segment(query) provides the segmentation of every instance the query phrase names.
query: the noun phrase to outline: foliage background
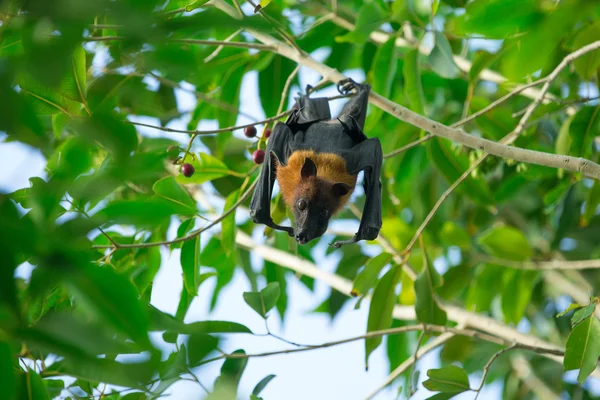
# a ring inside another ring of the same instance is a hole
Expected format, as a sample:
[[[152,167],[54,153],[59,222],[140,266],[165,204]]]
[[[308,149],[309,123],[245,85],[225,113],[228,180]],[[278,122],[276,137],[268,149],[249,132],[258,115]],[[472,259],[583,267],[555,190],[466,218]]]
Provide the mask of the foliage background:
[[[447,126],[480,110],[521,83],[547,76],[567,54],[600,39],[600,6],[592,1],[476,1],[266,2],[261,16],[244,3],[245,19],[232,18],[236,3],[224,1],[1,1],[0,72],[0,128],[5,142],[18,142],[42,153],[45,165],[44,177],[31,177],[29,185],[0,197],[0,385],[6,398],[154,398],[185,379],[196,379],[209,388],[211,398],[232,398],[243,370],[279,374],[236,359],[200,365],[218,354],[217,347],[233,352],[226,338],[264,332],[262,325],[246,322],[246,315],[261,321],[248,306],[239,305],[218,317],[231,323],[206,322],[216,317],[187,313],[194,296],[211,311],[228,295],[241,299],[245,290],[257,293],[269,283],[279,295],[265,295],[285,325],[295,326],[288,310],[295,298],[309,297],[291,288],[315,291],[310,308],[341,325],[340,312],[353,313],[352,328],[344,337],[408,323],[390,318],[392,305],[416,307],[418,322],[454,326],[457,321],[441,308],[456,307],[493,318],[560,347],[577,359],[568,366],[582,366],[581,383],[596,366],[597,346],[576,358],[579,347],[569,347],[570,319],[554,317],[571,301],[587,304],[598,283],[600,185],[580,174],[491,157],[474,171],[443,204],[411,251],[403,270],[394,257],[405,249],[442,193],[482,154],[436,137],[384,161],[384,240],[335,250],[326,246],[337,236],[352,234],[357,225],[355,214],[345,210],[322,241],[298,248],[283,234],[267,232],[247,221],[247,202],[212,229],[183,241],[154,247],[147,244],[184,237],[233,206],[258,174],[249,154],[265,141],[245,139],[240,131],[206,135],[192,131],[234,126],[272,116],[291,105],[292,95],[320,78],[306,69],[295,75],[296,64],[268,48],[257,48],[252,31],[295,40],[296,45],[330,67],[370,82],[377,93]],[[600,55],[597,50],[575,60],[551,85],[547,101],[533,112],[515,146],[598,161],[598,71]],[[505,398],[532,398],[546,392],[591,399],[590,387],[554,379],[564,373],[564,367],[530,351],[515,350],[500,357],[484,375],[499,386]],[[272,263],[250,255],[243,234],[266,246],[317,264],[354,283],[359,294],[372,293],[373,301],[357,301],[338,291],[315,284],[314,276],[295,274],[285,262]],[[394,368],[416,351],[419,333],[389,335],[371,359],[377,338],[352,346],[356,368],[368,360],[371,373]],[[476,390],[486,362],[502,347],[482,340],[454,336],[441,348],[441,366],[458,365],[471,375],[470,387]],[[468,133],[497,141],[517,127],[521,112],[533,99],[517,95],[463,126]],[[387,154],[423,136],[424,132],[372,106],[365,129],[370,137],[379,137]],[[166,259],[180,263],[182,292],[169,294],[179,302],[170,315],[155,308],[155,277]],[[169,161],[166,148],[174,144],[194,152],[184,156],[197,168],[193,178],[184,178]],[[585,329],[594,345],[600,337],[594,302],[575,329]],[[411,389],[408,369],[379,398],[392,397],[400,387],[405,397]],[[234,340],[250,354],[254,340],[274,341],[276,348],[290,347],[270,336]],[[445,399],[461,390],[436,386],[434,372],[426,386]],[[259,96],[249,108],[240,107],[243,83]],[[303,343],[327,340],[303,336],[288,328],[289,339]],[[205,40],[244,42],[247,46],[218,48]],[[135,125],[130,122],[191,131],[177,134]],[[571,260],[591,260],[592,269],[569,269]],[[465,73],[452,59],[453,54],[473,62]],[[531,365],[538,380],[520,374],[518,365]],[[501,84],[485,77],[491,69],[508,79]],[[550,271],[528,262],[559,262]],[[370,40],[377,29],[393,40]],[[274,219],[286,218],[277,198]],[[317,357],[318,350],[284,357]],[[22,274],[24,262],[34,266],[30,275]],[[359,396],[363,397],[380,385],[376,381]],[[353,199],[360,210],[363,200],[360,191]],[[279,327],[271,316],[269,326],[275,335]],[[274,379],[258,396],[268,397]],[[404,46],[395,45],[395,36],[407,39]],[[424,381],[428,364],[418,364]],[[196,97],[194,102],[182,101],[183,95]],[[420,396],[432,395],[419,385]],[[331,379],[344,370],[331,369]],[[420,43],[425,54],[411,48]],[[319,93],[334,95],[332,87]]]

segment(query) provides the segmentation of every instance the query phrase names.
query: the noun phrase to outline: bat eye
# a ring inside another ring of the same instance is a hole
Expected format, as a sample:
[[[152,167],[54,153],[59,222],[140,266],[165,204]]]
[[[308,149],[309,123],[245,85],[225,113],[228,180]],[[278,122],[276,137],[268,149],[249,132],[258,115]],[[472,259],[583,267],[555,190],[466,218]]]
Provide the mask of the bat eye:
[[[306,200],[302,199],[300,199],[297,203],[297,208],[301,211],[302,211],[306,210],[307,206],[307,204]]]

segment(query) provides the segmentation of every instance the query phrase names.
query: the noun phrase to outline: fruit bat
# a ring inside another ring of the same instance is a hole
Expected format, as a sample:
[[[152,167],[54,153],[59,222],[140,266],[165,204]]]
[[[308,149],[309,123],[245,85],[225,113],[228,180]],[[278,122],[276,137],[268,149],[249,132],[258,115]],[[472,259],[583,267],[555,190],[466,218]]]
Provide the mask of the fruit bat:
[[[345,95],[354,91],[355,95],[345,104],[339,116],[332,120],[327,98],[311,98],[307,95],[300,95],[287,121],[276,125],[268,141],[265,160],[250,204],[250,215],[254,222],[266,225],[274,229],[285,231],[301,245],[321,236],[326,231],[330,218],[345,205],[356,185],[358,172],[364,171],[363,185],[366,198],[364,209],[358,232],[349,240],[337,241],[331,245],[336,247],[364,240],[373,240],[378,236],[382,223],[380,173],[383,159],[381,144],[377,138],[367,138],[363,131],[366,115],[370,85],[358,84],[349,78],[337,83],[338,92]],[[275,180],[278,181],[284,201],[293,212],[295,219],[295,228],[276,225],[270,215],[271,198]]]

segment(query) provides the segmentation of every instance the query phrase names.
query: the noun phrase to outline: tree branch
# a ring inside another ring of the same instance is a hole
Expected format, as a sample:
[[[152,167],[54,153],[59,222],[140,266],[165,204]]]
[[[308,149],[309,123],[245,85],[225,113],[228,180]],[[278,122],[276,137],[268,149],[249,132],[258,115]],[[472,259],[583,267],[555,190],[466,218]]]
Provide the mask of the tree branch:
[[[514,147],[469,135],[464,132],[444,125],[420,115],[372,91],[370,95],[370,101],[383,110],[403,121],[440,137],[446,138],[474,149],[508,159],[578,172],[600,181],[600,165],[586,159],[568,156],[553,154]],[[263,43],[274,47],[277,53],[318,72],[326,79],[332,82],[336,82],[345,78],[340,72],[321,63],[306,54],[298,54],[295,50],[270,36],[251,29],[248,31],[257,39]],[[578,51],[585,52],[591,51],[600,47],[600,40],[584,47]]]

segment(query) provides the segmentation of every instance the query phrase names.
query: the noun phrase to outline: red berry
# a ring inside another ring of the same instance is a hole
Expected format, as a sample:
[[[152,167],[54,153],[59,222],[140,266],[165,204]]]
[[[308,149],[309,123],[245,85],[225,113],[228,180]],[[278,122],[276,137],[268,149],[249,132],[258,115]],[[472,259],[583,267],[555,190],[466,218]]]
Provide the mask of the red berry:
[[[182,172],[185,177],[190,177],[195,173],[195,169],[192,164],[186,163],[182,165]]]
[[[269,138],[271,134],[271,129],[267,128],[266,127],[264,134],[264,138]]]
[[[265,158],[265,154],[264,150],[258,149],[252,155],[254,163],[258,164],[262,164],[263,163]]]
[[[251,138],[255,137],[257,133],[257,131],[255,127],[253,126],[248,126],[250,127],[246,127],[244,133],[246,137]]]

